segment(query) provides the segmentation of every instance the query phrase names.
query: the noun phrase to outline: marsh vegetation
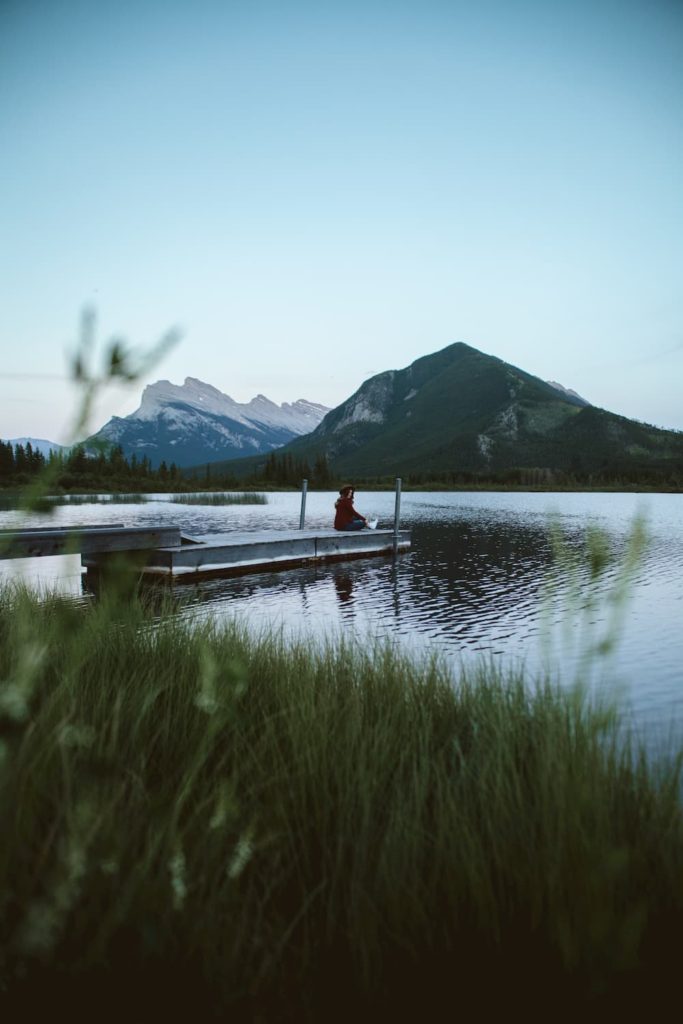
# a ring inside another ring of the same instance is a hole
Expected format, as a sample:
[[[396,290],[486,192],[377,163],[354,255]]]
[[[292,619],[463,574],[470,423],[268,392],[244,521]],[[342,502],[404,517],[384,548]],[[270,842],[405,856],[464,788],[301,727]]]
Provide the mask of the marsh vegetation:
[[[169,499],[172,503],[188,505],[203,505],[212,506],[235,505],[264,505],[268,503],[268,499],[265,494],[253,492],[196,492],[198,493],[176,494],[171,495]]]

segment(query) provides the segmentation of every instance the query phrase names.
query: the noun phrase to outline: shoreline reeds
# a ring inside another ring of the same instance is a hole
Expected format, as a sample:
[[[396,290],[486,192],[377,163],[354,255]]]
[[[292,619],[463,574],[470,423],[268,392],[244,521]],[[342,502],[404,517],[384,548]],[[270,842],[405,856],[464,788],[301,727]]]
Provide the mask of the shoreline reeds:
[[[238,505],[268,505],[268,499],[265,494],[253,492],[191,492],[173,494],[167,501],[175,504],[217,506]]]

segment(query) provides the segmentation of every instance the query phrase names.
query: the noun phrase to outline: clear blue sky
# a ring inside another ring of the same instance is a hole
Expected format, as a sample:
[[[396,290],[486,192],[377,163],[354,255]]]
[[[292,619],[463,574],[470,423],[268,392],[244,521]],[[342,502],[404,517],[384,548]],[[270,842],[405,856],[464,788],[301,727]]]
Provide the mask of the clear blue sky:
[[[683,3],[679,0],[481,0],[474,2],[258,2],[146,0],[1,0],[0,5],[0,436],[61,436],[70,402],[64,363],[84,304],[97,307],[102,338],[116,333],[143,347],[177,324],[185,339],[150,378],[197,376],[244,402],[260,391],[277,402],[304,397],[335,406],[369,376],[461,340],[547,379],[555,379],[612,411],[669,427],[683,428]],[[96,418],[134,409],[141,386],[104,404]]]

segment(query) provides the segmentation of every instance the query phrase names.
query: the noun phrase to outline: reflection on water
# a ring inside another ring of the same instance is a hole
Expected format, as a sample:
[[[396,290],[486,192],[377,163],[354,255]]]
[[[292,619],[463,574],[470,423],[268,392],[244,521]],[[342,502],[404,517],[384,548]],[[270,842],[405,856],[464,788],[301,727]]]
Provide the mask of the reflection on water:
[[[395,643],[418,651],[437,650],[455,663],[471,664],[483,655],[507,663],[523,663],[538,672],[549,662],[562,665],[566,679],[571,680],[585,651],[605,637],[610,611],[608,598],[616,582],[617,562],[609,566],[597,584],[598,606],[585,609],[587,572],[577,580],[574,604],[569,608],[568,596],[571,580],[557,575],[551,542],[550,515],[554,513],[570,548],[581,548],[588,525],[605,529],[615,556],[624,551],[636,515],[645,513],[650,541],[635,577],[616,652],[596,665],[603,685],[620,688],[642,723],[652,730],[682,716],[683,528],[683,495],[466,493],[404,494],[402,525],[413,528],[413,550],[395,560],[383,557],[225,579],[173,583],[172,594],[183,614],[240,616],[256,629],[276,627],[291,635],[343,633]],[[49,522],[56,525],[118,522],[130,525],[174,523],[191,534],[270,528],[292,528],[298,525],[299,499],[297,494],[273,494],[267,506],[183,507],[152,500],[141,506],[58,508]],[[21,572],[31,580],[58,581],[60,589],[81,594],[83,586],[77,557],[0,564],[4,577]],[[330,526],[335,495],[314,493],[308,495],[307,527]],[[358,495],[365,514],[379,516],[381,526],[391,525],[393,494]],[[0,527],[11,525],[8,513],[0,513]],[[548,583],[554,576],[557,587],[549,594]]]
[[[340,571],[334,573],[333,578],[338,599],[342,607],[348,602],[352,600],[353,594],[353,578],[352,573]]]

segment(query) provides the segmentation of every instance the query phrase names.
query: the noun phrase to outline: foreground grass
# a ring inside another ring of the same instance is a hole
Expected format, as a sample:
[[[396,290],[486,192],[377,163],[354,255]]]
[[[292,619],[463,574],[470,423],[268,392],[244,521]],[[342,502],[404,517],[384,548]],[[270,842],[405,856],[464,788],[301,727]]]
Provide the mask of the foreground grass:
[[[15,591],[0,595],[0,707],[2,718],[0,889],[0,1007],[16,1001],[25,1014],[44,1005],[90,1014],[192,1012],[194,1019],[331,1020],[366,1013],[434,1018],[438,1006],[547,1006],[548,993],[565,1004],[652,1005],[677,987],[677,944],[669,945],[669,930],[683,925],[683,829],[676,764],[654,769],[619,740],[616,717],[547,687],[532,693],[520,680],[501,680],[492,671],[456,686],[439,665],[414,663],[384,649],[367,652],[341,643],[314,650],[272,637],[250,639],[239,627],[181,621],[163,612],[154,619],[135,601],[103,603],[88,609]]]

